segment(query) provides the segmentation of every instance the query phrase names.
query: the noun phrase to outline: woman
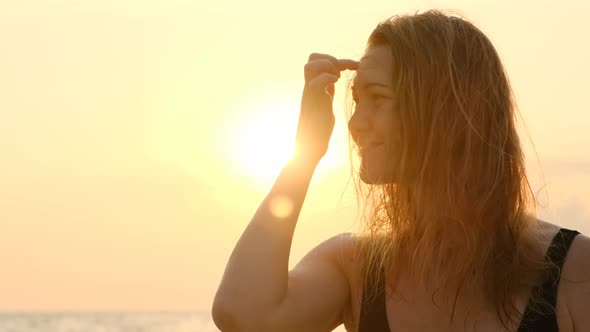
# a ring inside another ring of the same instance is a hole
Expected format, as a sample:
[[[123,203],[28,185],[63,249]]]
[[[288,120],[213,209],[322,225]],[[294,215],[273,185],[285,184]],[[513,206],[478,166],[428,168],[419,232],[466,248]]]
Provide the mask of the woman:
[[[516,105],[501,60],[487,37],[471,23],[437,10],[420,14],[397,16],[380,23],[370,36],[364,57],[359,62],[313,53],[305,67],[305,81],[294,156],[283,169],[270,192],[247,227],[231,255],[213,305],[213,319],[222,331],[330,331],[343,323],[348,331],[581,331],[590,331],[590,238],[535,218],[535,201],[525,173],[524,157],[515,127]],[[343,70],[356,70],[352,90],[355,108],[349,123],[350,134],[360,154],[359,175],[370,214],[365,216],[365,230],[357,234],[340,234],[318,245],[288,272],[288,259],[294,228],[314,170],[326,152],[334,124],[332,105],[334,85]],[[294,205],[294,212],[284,219],[274,216],[270,207],[273,200],[288,198]]]

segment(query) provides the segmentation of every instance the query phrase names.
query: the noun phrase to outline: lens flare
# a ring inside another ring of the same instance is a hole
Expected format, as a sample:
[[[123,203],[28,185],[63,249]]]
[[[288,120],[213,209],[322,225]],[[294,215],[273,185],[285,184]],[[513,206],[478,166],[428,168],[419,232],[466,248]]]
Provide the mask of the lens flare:
[[[290,216],[293,212],[294,206],[293,201],[288,197],[283,195],[279,195],[279,196],[272,198],[270,202],[270,210],[273,215],[278,218],[286,218]]]

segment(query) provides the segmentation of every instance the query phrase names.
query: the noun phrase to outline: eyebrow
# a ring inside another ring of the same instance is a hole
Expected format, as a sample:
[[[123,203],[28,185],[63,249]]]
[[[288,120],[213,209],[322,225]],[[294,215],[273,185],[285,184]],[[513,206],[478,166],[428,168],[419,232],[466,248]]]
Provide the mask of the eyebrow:
[[[360,88],[361,89],[366,89],[371,86],[378,86],[386,88],[389,88],[389,86],[381,83],[375,82],[371,82],[363,85],[361,85],[354,83],[352,84],[351,88],[354,92],[355,91]],[[358,85],[358,89],[357,87]]]

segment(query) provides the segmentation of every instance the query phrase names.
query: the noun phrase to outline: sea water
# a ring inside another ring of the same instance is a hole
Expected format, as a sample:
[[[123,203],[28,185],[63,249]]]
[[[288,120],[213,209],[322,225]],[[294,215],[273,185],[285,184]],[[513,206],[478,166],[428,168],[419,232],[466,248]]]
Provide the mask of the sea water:
[[[220,332],[213,322],[209,312],[138,312],[134,313],[124,312],[6,312],[0,312],[0,332],[189,332]],[[340,326],[334,332],[345,332],[344,326]]]
[[[98,313],[88,312],[79,313],[71,312],[38,312],[32,313],[22,312],[0,313],[0,332],[124,332],[215,332],[219,331],[214,324],[209,313],[157,312],[142,312],[134,313],[112,312],[102,312]]]

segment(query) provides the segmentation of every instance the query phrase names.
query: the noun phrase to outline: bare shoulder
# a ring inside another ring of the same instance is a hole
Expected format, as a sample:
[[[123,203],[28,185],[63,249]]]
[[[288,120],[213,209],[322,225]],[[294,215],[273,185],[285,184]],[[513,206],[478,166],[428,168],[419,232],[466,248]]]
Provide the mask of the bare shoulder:
[[[358,283],[360,279],[359,270],[359,265],[360,259],[357,251],[359,242],[367,238],[356,234],[348,232],[338,234],[326,240],[318,245],[314,250],[319,249],[318,251],[325,253],[330,261],[336,264],[342,273],[346,277],[350,291],[355,291],[358,287]]]
[[[344,265],[351,250],[354,236],[349,233],[343,233],[331,237],[319,243],[312,249],[288,272],[288,286],[283,299],[266,319],[264,323],[266,326],[265,330],[274,331],[330,331],[342,324],[344,315],[349,305],[350,293],[350,282]]]
[[[304,259],[295,266],[292,272],[296,274],[303,272],[305,273],[310,262],[322,261],[330,264],[336,267],[345,278],[350,285],[350,274],[354,269],[354,246],[357,236],[353,233],[347,233],[349,232],[335,235],[321,242],[305,255]]]
[[[318,244],[312,251],[318,250],[332,255],[342,254],[351,250],[354,242],[355,236],[353,233],[346,232],[348,233],[341,233],[333,236]]]
[[[360,285],[361,277],[359,267],[360,260],[358,256],[357,245],[361,241],[366,238],[357,234],[351,233],[341,233],[322,243],[329,247],[331,258],[340,268],[348,283],[349,291],[349,297],[342,315],[342,319],[347,331],[356,331],[356,322],[358,322],[360,311],[360,296],[362,295]]]
[[[347,232],[335,235],[319,244],[316,249],[323,252],[335,263],[347,274],[346,272],[350,271],[349,269],[354,260],[354,253],[355,241],[357,241],[357,236],[353,233]]]

